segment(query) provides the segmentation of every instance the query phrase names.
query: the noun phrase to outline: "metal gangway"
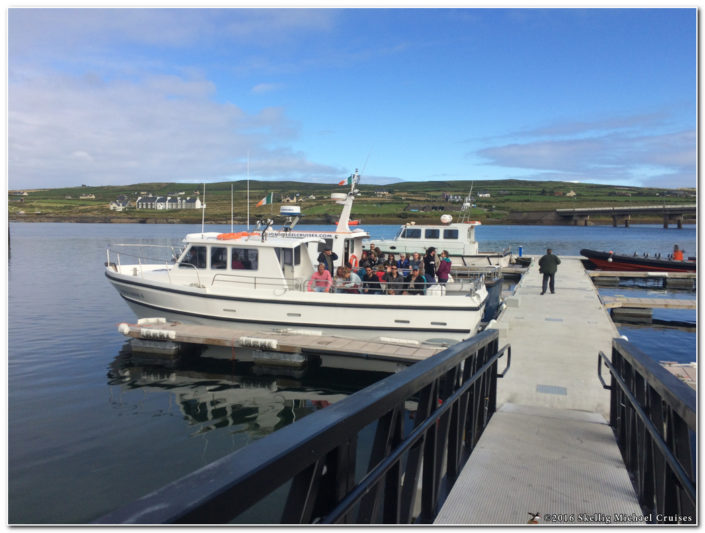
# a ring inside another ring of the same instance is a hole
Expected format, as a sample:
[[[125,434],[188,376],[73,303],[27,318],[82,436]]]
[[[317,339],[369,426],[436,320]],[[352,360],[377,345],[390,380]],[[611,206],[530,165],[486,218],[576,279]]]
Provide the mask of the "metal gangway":
[[[611,410],[609,426],[595,412],[577,416],[574,410],[497,404],[498,378],[506,377],[512,361],[511,345],[499,346],[499,330],[488,330],[381,381],[96,520],[99,524],[212,523],[333,524],[525,523],[538,520],[576,524],[612,520],[617,516],[658,523],[695,523],[695,393],[624,340],[613,340],[611,360],[599,353],[598,377],[609,388]],[[562,462],[548,456],[557,471],[565,464],[573,465],[562,486],[541,486],[538,481],[539,474],[548,472],[547,463],[524,464],[525,485],[510,476],[492,479],[482,477],[489,471],[511,470],[510,459],[533,447],[536,452],[541,443],[528,439],[527,424],[542,417],[552,422],[553,435],[534,430],[534,438],[544,441],[576,434],[599,440],[599,447],[589,439]],[[589,483],[612,495],[619,491],[623,507],[600,508],[597,500],[593,506],[578,505],[595,493],[582,490]],[[616,484],[594,467],[599,464],[620,473]],[[515,499],[523,492],[538,497],[530,503]],[[581,461],[575,452],[594,454],[593,461]],[[607,366],[610,384],[604,382],[601,369]],[[503,450],[494,449],[499,435]],[[487,453],[500,453],[487,463]],[[461,517],[457,508],[470,512]]]

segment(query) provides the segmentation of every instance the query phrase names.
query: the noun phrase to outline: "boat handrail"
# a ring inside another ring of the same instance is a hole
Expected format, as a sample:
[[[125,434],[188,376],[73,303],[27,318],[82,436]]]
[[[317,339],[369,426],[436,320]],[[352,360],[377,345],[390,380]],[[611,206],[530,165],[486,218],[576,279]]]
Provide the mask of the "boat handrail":
[[[180,247],[172,245],[135,244],[119,243],[113,243],[107,248],[108,254],[111,252],[119,256],[121,254],[129,257],[133,257],[141,261],[145,260],[157,263],[168,262],[164,257],[151,257],[140,254],[136,254],[113,249],[113,248],[118,246],[138,248],[159,248],[170,251],[170,258],[171,262],[175,262],[180,255]]]
[[[139,266],[139,277],[144,278],[143,264],[163,264],[170,284],[175,283],[172,279],[172,270],[173,262],[177,259],[180,254],[174,252],[175,247],[167,245],[144,245],[122,244],[113,244],[110,246],[119,246],[138,247],[142,246],[163,248],[171,251],[172,257],[170,261],[163,258],[153,258],[121,251],[115,250],[110,247],[107,250],[107,261],[106,266],[115,265],[118,272],[122,271],[121,257],[125,256],[136,259],[137,263],[133,265],[134,269],[134,275],[138,275],[137,269]],[[187,263],[180,263],[180,267],[190,267],[195,271],[196,277],[196,285],[199,287],[205,287],[200,278],[199,269],[194,265]],[[111,261],[111,252],[115,257],[115,261]]]

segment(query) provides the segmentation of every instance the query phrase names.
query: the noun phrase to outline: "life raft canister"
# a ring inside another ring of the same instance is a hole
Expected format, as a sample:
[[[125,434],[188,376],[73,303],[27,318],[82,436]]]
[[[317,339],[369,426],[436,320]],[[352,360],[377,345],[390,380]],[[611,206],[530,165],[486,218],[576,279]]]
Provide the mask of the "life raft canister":
[[[230,240],[237,239],[248,236],[255,236],[259,234],[257,232],[253,232],[249,233],[246,230],[241,232],[233,233],[222,233],[217,236],[217,240]]]

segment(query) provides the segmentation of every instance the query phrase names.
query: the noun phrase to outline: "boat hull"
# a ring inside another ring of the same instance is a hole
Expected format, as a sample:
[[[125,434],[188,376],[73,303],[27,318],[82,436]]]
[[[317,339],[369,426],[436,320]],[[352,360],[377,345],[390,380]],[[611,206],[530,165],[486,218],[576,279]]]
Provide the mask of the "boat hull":
[[[654,259],[635,256],[633,257],[586,249],[581,249],[580,254],[587,258],[598,268],[602,270],[613,271],[640,271],[663,272],[696,272],[696,263],[689,261],[674,261]]]
[[[455,343],[474,335],[477,331],[483,315],[487,297],[485,289],[473,296],[431,296],[336,294],[295,292],[280,287],[269,290],[243,290],[220,294],[206,288],[175,286],[108,271],[105,275],[139,318],[158,316],[187,323],[236,327],[267,331],[289,328],[321,332],[326,335],[351,336],[369,339],[389,337],[429,342]]]

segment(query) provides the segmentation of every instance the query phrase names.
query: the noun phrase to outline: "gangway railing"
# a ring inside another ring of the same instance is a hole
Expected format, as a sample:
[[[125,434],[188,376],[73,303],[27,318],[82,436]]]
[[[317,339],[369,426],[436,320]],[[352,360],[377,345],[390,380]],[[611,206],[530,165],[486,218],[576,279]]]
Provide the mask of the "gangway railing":
[[[626,466],[631,476],[642,508],[651,523],[671,523],[696,524],[696,467],[697,463],[696,402],[695,391],[663,368],[652,358],[625,340],[614,339],[612,345],[612,361],[601,351],[598,357],[598,375],[603,387],[610,390],[610,422]],[[611,384],[607,385],[602,378],[601,368],[604,363],[611,375]]]
[[[486,331],[417,363],[264,438],[97,520],[101,524],[146,523],[256,523],[253,517],[259,505],[268,523],[292,524],[297,523],[385,523],[398,524],[431,523],[496,409],[497,379],[508,371],[511,360],[511,346],[498,349],[498,330]],[[498,359],[507,354],[505,370],[498,374]]]

